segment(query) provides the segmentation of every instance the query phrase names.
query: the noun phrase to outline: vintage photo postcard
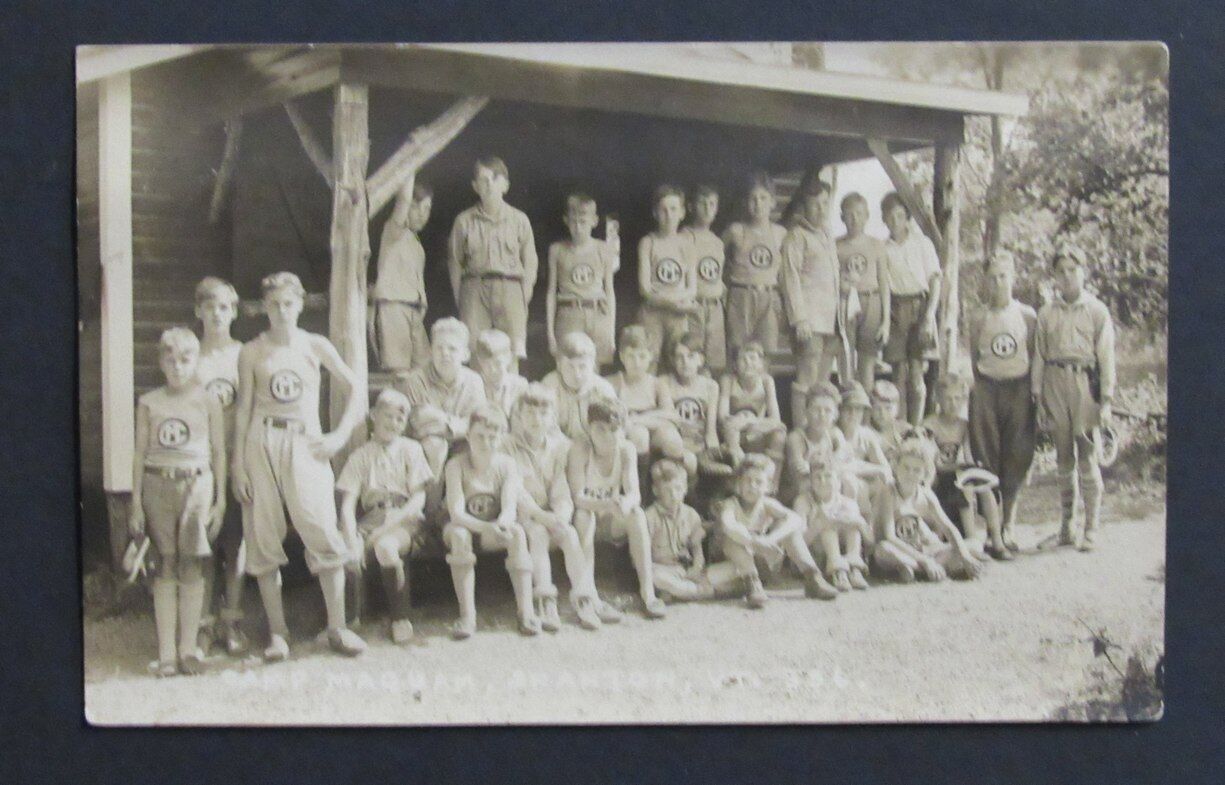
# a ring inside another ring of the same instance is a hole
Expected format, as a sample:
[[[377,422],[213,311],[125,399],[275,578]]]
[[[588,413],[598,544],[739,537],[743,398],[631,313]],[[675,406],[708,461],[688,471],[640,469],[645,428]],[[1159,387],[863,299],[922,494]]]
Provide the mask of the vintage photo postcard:
[[[961,43],[197,45],[80,46],[75,61],[85,716],[95,725],[376,725],[1148,721],[1163,715],[1169,146],[1167,51],[1158,43]]]

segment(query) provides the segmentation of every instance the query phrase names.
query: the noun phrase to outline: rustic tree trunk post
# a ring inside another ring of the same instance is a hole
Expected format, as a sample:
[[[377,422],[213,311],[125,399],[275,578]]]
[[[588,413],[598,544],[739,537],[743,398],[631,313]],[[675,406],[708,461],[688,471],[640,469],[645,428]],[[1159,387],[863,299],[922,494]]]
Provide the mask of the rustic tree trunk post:
[[[359,398],[365,403],[367,398],[368,372],[366,336],[367,270],[370,253],[366,183],[369,149],[368,120],[368,89],[366,85],[341,82],[336,86],[333,134],[334,189],[330,246],[332,263],[329,291],[329,337],[346,363],[353,369]],[[330,385],[330,426],[334,427],[342,416],[345,404],[345,391],[333,381]],[[335,455],[334,465],[341,466],[349,453],[365,440],[365,428],[357,428],[346,449]]]
[[[118,566],[127,540],[127,512],[130,505],[135,422],[133,274],[132,175],[132,92],[130,72],[124,72],[102,80],[99,91],[99,230],[101,274],[101,392],[103,439],[103,487],[107,498],[112,564]]]
[[[935,152],[933,210],[941,241],[938,245],[943,270],[939,322],[941,338],[939,373],[944,374],[955,364],[960,347],[958,343],[958,325],[960,306],[959,282],[960,248],[959,240],[961,191],[959,181],[959,173],[961,158],[961,144],[956,142],[937,143]]]

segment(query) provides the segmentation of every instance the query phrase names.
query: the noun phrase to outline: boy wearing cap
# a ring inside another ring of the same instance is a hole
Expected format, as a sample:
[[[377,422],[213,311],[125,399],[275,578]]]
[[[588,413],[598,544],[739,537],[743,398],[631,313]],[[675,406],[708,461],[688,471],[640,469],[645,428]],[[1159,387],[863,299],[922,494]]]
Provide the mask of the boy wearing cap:
[[[895,382],[902,395],[901,413],[907,422],[917,426],[926,414],[926,387],[924,379],[928,354],[936,346],[937,334],[936,317],[941,289],[941,271],[939,257],[931,240],[912,227],[910,210],[896,192],[889,192],[881,201],[882,218],[889,229],[890,237],[885,242],[887,262],[886,275],[890,301],[890,322],[883,354],[885,360],[894,368]]]
[[[429,359],[429,343],[424,323],[428,303],[423,280],[425,252],[418,235],[429,220],[432,204],[432,188],[410,176],[400,191],[391,215],[383,226],[376,271],[376,280],[371,293],[376,353],[383,369],[402,370],[422,366]]]
[[[1010,253],[1001,250],[988,259],[985,267],[988,301],[986,310],[970,321],[968,333],[974,379],[969,406],[969,428],[970,450],[975,460],[999,478],[1002,510],[1002,537],[1005,547],[1015,552],[1018,548],[1013,535],[1019,492],[1024,485],[1034,457],[1036,440],[1035,404],[1031,392],[1031,363],[1036,332],[1037,315],[1034,309],[1014,298],[1015,261]]]
[[[356,393],[355,377],[328,339],[297,327],[303,305],[304,289],[296,274],[284,272],[267,276],[262,283],[264,309],[270,328],[243,347],[239,359],[240,382],[232,473],[237,498],[252,509],[243,517],[248,573],[256,577],[270,628],[270,644],[263,654],[269,663],[289,657],[288,632],[282,601],[279,569],[289,560],[282,546],[290,523],[305,545],[307,566],[319,580],[327,610],[327,638],[332,650],[353,657],[366,649],[364,641],[345,626],[344,565],[350,558],[349,548],[338,526],[334,494],[335,479],[329,460],[343,447],[364,415],[365,404]],[[319,420],[321,369],[328,369],[333,384],[338,382],[348,389],[342,417],[331,432],[323,434]]]
[[[141,396],[137,404],[132,499],[128,530],[134,540],[152,539],[156,569],[152,587],[159,658],[150,667],[157,676],[201,673],[204,653],[196,646],[205,597],[202,567],[222,526],[226,508],[225,425],[220,403],[201,385],[196,374],[200,342],[190,330],[171,327],[159,339],[159,363],[167,384]]]
[[[403,436],[411,408],[408,400],[401,392],[385,388],[379,395],[371,414],[371,438],[349,456],[336,482],[340,498],[340,516],[343,530],[360,568],[372,554],[379,570],[389,608],[391,640],[399,644],[407,642],[412,636],[409,572],[405,560],[421,542],[419,530],[424,521],[425,488],[435,478],[420,444]],[[348,577],[356,583],[357,592],[350,592],[350,597],[360,597],[362,574],[359,570]],[[363,515],[358,517],[359,504]]]
[[[1055,254],[1053,268],[1057,296],[1041,308],[1038,314],[1031,378],[1032,391],[1039,410],[1039,425],[1050,432],[1055,445],[1061,490],[1062,515],[1060,531],[1043,545],[1077,545],[1082,552],[1092,550],[1099,525],[1103,485],[1097,450],[1099,425],[1109,425],[1116,383],[1114,326],[1107,306],[1084,288],[1086,257],[1076,246],[1065,246]],[[1079,539],[1073,532],[1079,494],[1084,493],[1084,526]]]
[[[478,204],[462,212],[455,220],[449,240],[448,269],[461,319],[473,334],[492,327],[509,334],[517,358],[526,358],[526,327],[528,306],[537,279],[538,259],[528,215],[506,203],[504,198],[509,186],[509,170],[500,158],[489,156],[478,159],[474,166],[472,186],[479,198]]]
[[[841,275],[842,312],[849,316],[850,294],[856,291],[859,310],[858,316],[848,320],[848,331],[851,335],[851,358],[855,377],[866,390],[874,383],[878,352],[888,339],[891,307],[887,277],[887,260],[884,243],[864,232],[869,218],[868,202],[860,193],[852,192],[842,199],[840,209],[846,232],[836,243]],[[850,378],[851,367],[842,378]]]
[[[698,313],[696,248],[689,233],[680,233],[679,228],[685,212],[684,192],[669,183],[658,187],[653,198],[653,213],[657,229],[642,238],[638,248],[638,282],[642,299],[638,319],[647,333],[653,362],[669,351],[677,339],[688,330],[690,318]]]
[[[546,331],[551,355],[557,356],[559,339],[568,333],[577,331],[588,335],[596,345],[597,363],[603,365],[612,362],[615,350],[614,341],[615,299],[613,276],[619,270],[620,262],[615,248],[610,242],[593,239],[592,234],[599,220],[596,201],[586,193],[576,192],[567,196],[565,222],[570,234],[570,239],[553,242],[548,251],[548,284],[546,298]]]
[[[726,320],[725,309],[726,289],[724,278],[725,247],[721,238],[710,229],[719,209],[719,194],[712,185],[700,185],[694,190],[689,203],[691,223],[685,231],[693,243],[697,260],[697,311],[690,316],[688,332],[700,337],[703,354],[713,374],[721,373],[726,366]]]

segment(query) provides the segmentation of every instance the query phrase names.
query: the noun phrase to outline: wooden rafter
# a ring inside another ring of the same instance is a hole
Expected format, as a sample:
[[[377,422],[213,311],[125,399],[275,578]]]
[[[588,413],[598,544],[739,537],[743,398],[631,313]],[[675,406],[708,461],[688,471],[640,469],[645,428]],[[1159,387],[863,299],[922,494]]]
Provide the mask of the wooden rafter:
[[[369,202],[369,215],[374,216],[392,199],[407,177],[415,173],[456,137],[488,102],[487,96],[463,97],[432,122],[415,129],[397,151],[367,179],[366,186]]]
[[[296,105],[291,101],[286,101],[283,106],[290,121],[307,156],[330,189],[334,186],[333,163],[331,157],[327,152],[304,118]]]
[[[237,164],[239,153],[239,147],[243,126],[241,118],[236,118],[225,122],[225,145],[221,163],[217,171],[212,196],[210,203],[209,220],[210,224],[216,224],[219,219]]]
[[[867,145],[889,177],[895,189],[923,231],[939,249],[942,245],[942,236],[932,215],[909,179],[889,150],[887,141],[879,138],[867,138]]]

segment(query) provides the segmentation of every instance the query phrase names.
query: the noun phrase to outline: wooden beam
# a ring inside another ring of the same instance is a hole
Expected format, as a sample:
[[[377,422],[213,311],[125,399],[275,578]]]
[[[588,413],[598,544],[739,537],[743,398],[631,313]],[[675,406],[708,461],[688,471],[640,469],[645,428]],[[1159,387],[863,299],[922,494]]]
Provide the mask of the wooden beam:
[[[79,45],[76,52],[76,79],[78,86],[160,63],[190,55],[210,49],[212,45],[125,45]]]
[[[401,187],[406,178],[414,174],[456,137],[488,102],[487,96],[463,97],[430,123],[415,129],[401,146],[367,181],[370,216],[374,216],[390,201]]]
[[[243,127],[241,118],[236,118],[225,122],[225,145],[221,163],[216,174],[213,193],[210,204],[209,219],[211,224],[217,224],[237,165],[239,153],[239,146]]]
[[[288,101],[283,104],[286,113],[298,137],[307,156],[330,189],[334,186],[333,164],[332,160],[296,106],[292,101]]]
[[[939,324],[941,334],[940,349],[940,371],[943,375],[956,365],[960,348],[959,335],[960,294],[959,288],[960,248],[959,236],[961,192],[959,175],[961,159],[961,147],[957,144],[941,144],[936,147],[934,172],[933,199],[935,217],[943,242],[937,244],[943,267]]]
[[[99,233],[101,266],[101,326],[103,461],[103,488],[107,493],[131,492],[135,421],[133,304],[132,145],[132,97],[130,72],[122,72],[102,80],[99,92]]]
[[[366,181],[369,152],[368,114],[368,87],[363,84],[343,82],[336,86],[333,122],[333,158],[335,170],[330,248],[332,264],[329,291],[329,336],[341,356],[354,372],[359,400],[367,401],[368,371],[366,335],[367,303],[367,271],[370,254]],[[333,383],[330,387],[330,421],[333,427],[342,415],[345,403],[345,391]],[[349,453],[364,441],[366,429],[356,428],[347,448],[334,457],[335,466],[342,466]]]
[[[923,231],[939,249],[942,242],[940,230],[916,189],[889,150],[888,143],[881,138],[868,138],[867,143],[869,148],[887,174],[898,194],[905,203]]]

